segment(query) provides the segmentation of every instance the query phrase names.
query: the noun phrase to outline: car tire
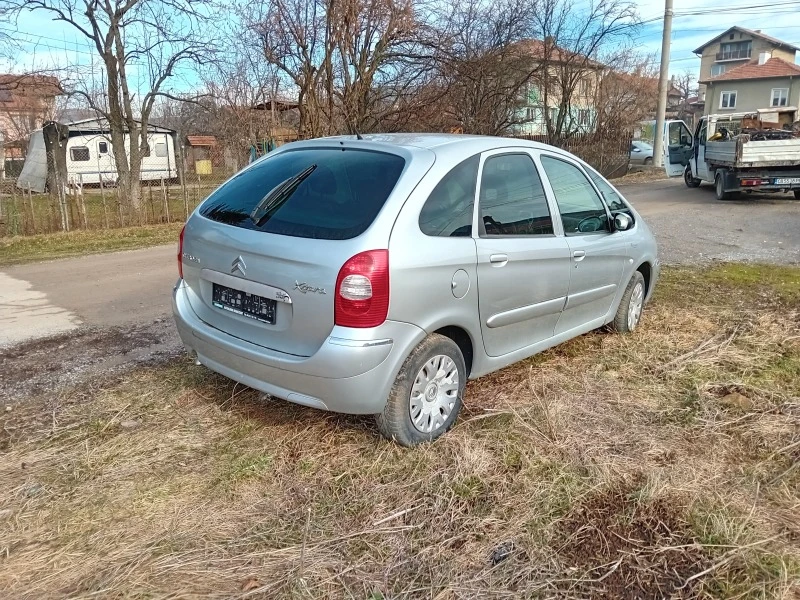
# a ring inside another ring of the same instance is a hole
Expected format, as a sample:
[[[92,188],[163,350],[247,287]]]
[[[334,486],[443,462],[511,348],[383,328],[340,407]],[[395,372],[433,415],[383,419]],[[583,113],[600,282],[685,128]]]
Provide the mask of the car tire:
[[[700,186],[702,180],[697,179],[692,176],[691,167],[687,166],[684,171],[684,180],[687,187],[692,188],[696,188]]]
[[[724,191],[724,182],[722,174],[717,173],[715,177],[715,193],[717,200],[723,201],[731,199],[731,193]]]
[[[650,157],[648,157],[644,159],[644,166],[648,166],[649,167],[653,165],[653,159]]]
[[[646,293],[645,281],[641,272],[635,270],[624,292],[611,326],[614,331],[625,334],[633,332],[640,322]]]
[[[384,437],[406,447],[431,442],[450,429],[455,422],[461,407],[467,376],[464,358],[459,346],[449,338],[438,334],[431,334],[420,343],[406,359],[394,382],[385,408],[376,418],[378,429]]]
[[[797,189],[793,191],[794,195],[794,198],[800,200],[800,189]]]

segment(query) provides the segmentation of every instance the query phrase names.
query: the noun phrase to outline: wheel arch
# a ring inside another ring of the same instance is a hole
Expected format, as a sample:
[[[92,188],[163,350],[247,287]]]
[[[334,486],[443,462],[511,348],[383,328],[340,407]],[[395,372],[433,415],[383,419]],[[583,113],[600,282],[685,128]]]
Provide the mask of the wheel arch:
[[[441,335],[450,339],[458,346],[462,353],[467,372],[467,378],[471,374],[474,357],[474,351],[475,345],[472,338],[466,329],[456,325],[449,325],[438,328],[433,333]]]

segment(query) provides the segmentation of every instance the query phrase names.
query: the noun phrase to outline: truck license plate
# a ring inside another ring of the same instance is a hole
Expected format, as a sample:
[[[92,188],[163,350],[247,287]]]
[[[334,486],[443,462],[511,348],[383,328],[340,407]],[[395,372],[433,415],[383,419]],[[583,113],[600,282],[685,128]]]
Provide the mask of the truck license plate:
[[[800,177],[790,177],[786,178],[774,178],[774,185],[800,185]]]

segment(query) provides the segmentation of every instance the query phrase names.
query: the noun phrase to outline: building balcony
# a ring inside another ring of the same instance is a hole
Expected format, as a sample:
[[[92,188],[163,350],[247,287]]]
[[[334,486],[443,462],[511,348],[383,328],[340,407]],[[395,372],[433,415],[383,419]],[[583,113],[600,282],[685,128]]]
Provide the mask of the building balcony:
[[[718,52],[716,55],[716,61],[727,61],[746,60],[751,58],[752,51],[751,47],[747,49],[736,50],[730,51]]]

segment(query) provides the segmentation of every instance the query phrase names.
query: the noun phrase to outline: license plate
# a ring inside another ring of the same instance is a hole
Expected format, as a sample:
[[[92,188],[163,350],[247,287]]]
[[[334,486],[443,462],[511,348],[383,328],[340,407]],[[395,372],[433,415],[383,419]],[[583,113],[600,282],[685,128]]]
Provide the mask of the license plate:
[[[269,324],[276,324],[276,311],[277,301],[224,286],[213,283],[212,302],[215,307]]]
[[[800,185],[800,177],[791,177],[787,178],[774,178],[774,185]]]

